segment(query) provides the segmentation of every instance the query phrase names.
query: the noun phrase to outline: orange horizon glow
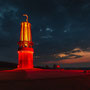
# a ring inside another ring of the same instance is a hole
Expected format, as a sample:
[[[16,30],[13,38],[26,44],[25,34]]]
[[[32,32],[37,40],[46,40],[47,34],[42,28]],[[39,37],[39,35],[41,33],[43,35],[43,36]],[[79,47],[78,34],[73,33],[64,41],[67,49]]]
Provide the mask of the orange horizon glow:
[[[59,54],[54,54],[54,57],[56,57],[56,58],[61,58],[60,60],[57,61],[53,60],[53,61],[42,62],[42,64],[75,64],[75,63],[87,63],[90,62],[90,52],[89,51],[83,51],[82,49],[78,48],[73,49],[70,53],[59,53]],[[82,56],[78,58],[75,58],[76,56]],[[74,52],[74,53],[72,51],[78,51],[79,50],[79,52]],[[67,59],[66,57],[68,57]],[[62,58],[64,58],[62,59]],[[71,55],[71,56],[70,55]],[[65,59],[64,59],[65,58]]]

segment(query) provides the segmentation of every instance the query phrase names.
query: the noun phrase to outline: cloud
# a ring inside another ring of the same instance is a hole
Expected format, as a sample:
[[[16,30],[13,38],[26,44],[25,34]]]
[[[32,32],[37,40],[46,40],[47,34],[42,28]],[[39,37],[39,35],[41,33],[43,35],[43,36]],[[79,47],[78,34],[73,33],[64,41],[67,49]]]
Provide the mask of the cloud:
[[[16,13],[18,12],[18,8],[15,7],[11,5],[3,5],[5,6],[0,6],[0,34],[4,36],[9,36],[10,31],[9,33],[8,30],[12,31],[11,28],[12,27],[14,23],[13,24],[14,20],[18,19],[17,18]]]
[[[48,27],[44,29],[40,29],[41,34],[41,38],[44,39],[49,39],[53,38],[52,33],[53,31],[55,31],[50,28]]]
[[[54,58],[55,56],[58,60],[57,61],[53,60],[53,61],[44,62],[43,64],[71,64],[75,63],[73,64],[78,63],[86,63],[90,62],[90,51],[86,51],[79,48],[76,48],[72,50],[71,51],[58,54],[54,54]]]
[[[0,43],[1,41],[0,46],[0,50],[2,48],[5,48],[11,47],[15,46],[15,43],[18,43],[16,42],[17,38],[16,36],[18,36],[16,34],[17,30],[17,26],[16,22],[18,18],[17,17],[18,8],[10,4],[3,4],[1,5],[0,6]],[[4,49],[3,50],[3,51],[0,52],[0,53],[4,52],[8,52],[8,51],[5,50],[5,51],[4,50]],[[12,45],[11,43],[12,41]]]
[[[3,5],[5,6],[0,6],[0,18],[4,19],[6,15],[7,16],[10,16],[10,18],[16,18],[16,14],[18,10],[19,9],[11,5]]]
[[[46,30],[46,31],[53,32],[53,30],[52,29],[47,27]]]
[[[89,5],[86,4],[90,2],[90,1],[84,0],[78,1],[80,0],[31,0],[25,1],[27,0],[0,0],[0,43],[1,41],[0,46],[2,46],[0,49],[3,47],[4,48],[10,47],[17,48],[17,42],[19,39],[20,26],[20,22],[23,21],[23,18],[21,17],[23,13],[26,13],[31,17],[29,18],[32,25],[32,38],[34,42],[36,42],[34,46],[35,53],[39,53],[40,55],[40,56],[39,60],[44,61],[54,61],[57,63],[56,61],[60,61],[60,62],[64,60],[68,60],[72,61],[72,59],[81,59],[83,56],[83,52],[82,54],[78,52],[82,52],[79,50],[75,50],[73,51],[72,49],[76,47],[79,47],[85,49],[90,46],[90,26],[88,22],[90,21],[89,19],[90,19]],[[5,50],[2,50],[0,53],[5,52],[12,54],[11,53],[13,52],[9,52]],[[44,56],[42,55],[42,53],[46,55]],[[53,54],[51,55],[53,56],[49,55],[47,54]],[[53,55],[55,53],[56,56]],[[53,51],[51,50],[56,49]],[[69,52],[70,50],[72,51],[70,52]],[[5,56],[4,53],[3,56]],[[86,5],[88,6],[83,6]]]
[[[41,38],[48,39],[52,38],[52,36],[51,35],[47,35],[45,36],[41,36]]]

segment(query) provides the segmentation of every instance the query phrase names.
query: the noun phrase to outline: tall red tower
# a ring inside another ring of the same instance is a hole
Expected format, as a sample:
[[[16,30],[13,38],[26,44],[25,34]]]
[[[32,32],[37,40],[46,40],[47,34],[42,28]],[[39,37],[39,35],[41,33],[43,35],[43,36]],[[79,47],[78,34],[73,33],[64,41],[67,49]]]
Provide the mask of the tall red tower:
[[[34,51],[32,47],[33,45],[31,31],[31,25],[28,21],[28,17],[25,13],[23,16],[26,16],[26,21],[21,23],[21,28],[20,37],[20,41],[18,43],[19,46],[18,51],[18,66],[16,67],[20,68],[24,68],[22,69],[29,68],[33,68],[33,55]]]

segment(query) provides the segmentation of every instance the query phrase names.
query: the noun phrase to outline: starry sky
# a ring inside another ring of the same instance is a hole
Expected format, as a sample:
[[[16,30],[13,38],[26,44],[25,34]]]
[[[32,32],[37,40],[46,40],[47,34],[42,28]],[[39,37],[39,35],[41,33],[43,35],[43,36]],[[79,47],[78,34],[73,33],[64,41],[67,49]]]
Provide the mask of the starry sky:
[[[29,18],[29,22],[33,25],[31,26],[32,32],[32,37],[34,44],[33,49],[34,47],[34,65],[39,65],[43,66],[46,65],[50,65],[57,64],[62,66],[63,67],[89,67],[90,65],[90,0],[0,0],[0,61],[4,61],[17,63],[18,62],[18,58],[17,51],[18,47],[17,42],[19,41],[20,31],[20,23],[23,21],[25,21],[25,17],[21,16],[24,14],[28,14]]]

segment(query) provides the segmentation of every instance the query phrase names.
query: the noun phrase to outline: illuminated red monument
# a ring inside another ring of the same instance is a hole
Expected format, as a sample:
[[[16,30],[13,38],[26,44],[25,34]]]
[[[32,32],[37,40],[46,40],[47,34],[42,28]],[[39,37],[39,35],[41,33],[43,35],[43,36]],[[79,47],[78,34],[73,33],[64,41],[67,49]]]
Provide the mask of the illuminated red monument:
[[[26,16],[26,21],[21,23],[21,28],[20,37],[20,41],[18,43],[19,46],[18,51],[18,68],[24,68],[22,69],[29,68],[33,68],[33,55],[34,51],[32,47],[33,45],[31,31],[31,25],[28,21],[28,17],[25,13],[23,16]]]

